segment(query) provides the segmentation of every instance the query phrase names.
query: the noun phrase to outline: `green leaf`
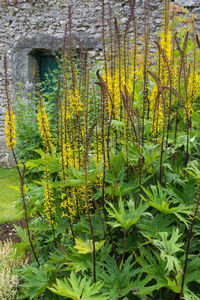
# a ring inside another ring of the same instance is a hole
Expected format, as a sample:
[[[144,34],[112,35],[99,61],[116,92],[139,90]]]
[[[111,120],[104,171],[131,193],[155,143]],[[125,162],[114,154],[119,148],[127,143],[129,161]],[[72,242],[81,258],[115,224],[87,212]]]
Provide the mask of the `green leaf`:
[[[88,280],[85,276],[82,280],[81,277],[77,277],[74,272],[71,272],[70,277],[71,278],[64,278],[64,280],[62,280],[56,279],[56,284],[53,284],[53,288],[49,286],[49,288],[52,292],[61,296],[67,297],[74,300],[106,300],[107,298],[108,297],[99,294],[100,291],[103,285],[103,282],[98,282],[94,284],[91,284],[91,279]]]
[[[145,249],[146,248],[142,248],[140,249],[141,255],[138,259],[138,263],[140,264],[144,272],[141,277],[141,271],[137,278],[133,283],[133,288],[135,288],[136,289],[135,294],[138,295],[144,295],[148,294],[152,295],[152,292],[161,288],[162,287],[166,287],[166,288],[171,290],[176,293],[180,293],[180,286],[181,272],[178,273],[178,275],[172,278],[166,274],[166,264],[160,256],[160,254],[156,251],[149,248]],[[145,276],[145,273],[149,274],[147,275],[149,276]],[[137,292],[137,287],[139,287],[139,289]],[[151,280],[154,279],[153,281]]]
[[[167,262],[166,267],[169,273],[171,270],[179,272],[181,271],[181,265],[179,259],[174,255],[178,252],[183,252],[182,248],[184,244],[179,242],[178,241],[182,234],[179,234],[179,229],[177,228],[173,230],[173,231],[170,238],[168,240],[168,232],[160,232],[160,234],[161,240],[155,239],[153,241],[154,244],[160,249],[161,253],[161,258],[165,261]]]
[[[170,214],[174,214],[180,220],[185,223],[186,227],[188,224],[188,220],[187,220],[181,215],[191,216],[193,213],[191,207],[186,206],[183,204],[177,205],[177,196],[168,189],[163,188],[158,182],[157,186],[152,185],[147,189],[143,187],[144,192],[145,192],[148,197],[149,198],[147,198],[142,195],[141,195],[143,200],[147,202],[148,204],[161,212],[166,215]]]
[[[104,263],[98,263],[97,268],[97,274],[98,278],[104,280],[104,288],[109,300],[114,300],[119,299],[123,296],[127,296],[130,291],[132,286],[131,282],[134,277],[141,269],[134,269],[133,266],[132,260],[132,256],[129,256],[127,260],[124,263],[121,270],[117,267],[116,262],[114,258],[108,255],[106,255],[104,259]]]
[[[121,197],[120,196],[118,204],[118,208],[115,208],[115,207],[112,203],[108,202],[106,203],[110,206],[106,208],[110,219],[114,219],[114,221],[112,221],[106,222],[114,228],[119,227],[121,227],[127,230],[129,228],[133,225],[137,223],[137,222],[141,217],[141,216],[145,214],[146,209],[148,208],[148,204],[142,204],[137,208],[135,208],[135,202],[132,200],[127,201],[129,202],[124,201],[123,202]],[[127,209],[125,208],[125,204],[127,204]]]
[[[187,300],[199,300],[200,298],[200,294],[197,295],[197,293],[194,294],[191,289],[191,286],[195,284],[196,290],[199,291],[200,285],[200,256],[198,255],[190,255],[188,259],[188,263],[185,277],[184,288],[183,290],[184,294],[184,298]],[[182,256],[182,264],[183,264],[185,260],[185,256],[186,255]]]
[[[37,299],[37,297],[43,293],[47,288],[49,281],[48,271],[43,268],[43,265],[38,268],[36,268],[32,266],[25,266],[21,271],[21,275],[24,281],[21,285],[24,295],[23,299],[24,298],[33,299]]]
[[[60,168],[59,164],[59,160],[56,156],[55,152],[53,150],[53,154],[51,155],[47,153],[46,154],[41,150],[43,149],[36,149],[33,151],[39,154],[41,158],[30,160],[27,162],[26,163],[26,168],[29,169],[36,169],[31,171],[33,172],[44,171],[46,167],[44,165],[47,164],[49,172],[52,173],[59,172]],[[46,163],[44,162],[46,161]]]
[[[159,183],[155,186],[151,185],[151,186],[149,189],[143,188],[144,191],[148,197],[148,199],[146,199],[142,194],[142,198],[143,200],[148,202],[150,206],[151,206],[165,214],[175,213],[173,212],[176,211],[177,208],[175,207],[171,207],[172,200],[171,200],[169,196],[165,191]]]
[[[68,253],[64,255],[65,259],[66,270],[73,270],[74,272],[85,271],[91,269],[92,269],[91,255],[89,254],[80,254],[76,252],[78,251],[73,248],[72,249],[70,248],[71,251]]]
[[[186,169],[185,169],[187,173],[188,173],[193,177],[198,180],[200,180],[200,166],[199,162],[193,162],[191,163],[190,163]]]
[[[93,247],[92,240],[88,240],[84,241],[79,238],[76,238],[75,240],[75,244],[74,248],[77,249],[78,253],[83,254],[92,253],[93,251]],[[103,241],[95,242],[95,250],[97,251],[104,245],[105,241],[106,240],[101,240]]]
[[[29,243],[29,239],[28,236],[27,231],[20,226],[18,226],[14,224],[15,225],[13,225],[17,232],[17,234],[21,239],[23,242],[28,243]]]
[[[142,273],[142,271],[138,276],[136,280],[132,282],[132,288],[133,294],[138,296],[141,295],[152,295],[152,291],[153,292],[157,290],[158,290],[163,287],[163,283],[156,283],[156,284],[152,281],[154,281],[152,277],[148,275],[147,274],[145,278]]]
[[[173,219],[169,216],[171,215],[163,215],[161,212],[154,217],[150,215],[149,218],[142,218],[140,222],[136,225],[139,229],[141,234],[146,237],[154,238],[158,238],[159,236],[159,232],[167,232],[171,233],[173,229],[172,225],[173,221]]]

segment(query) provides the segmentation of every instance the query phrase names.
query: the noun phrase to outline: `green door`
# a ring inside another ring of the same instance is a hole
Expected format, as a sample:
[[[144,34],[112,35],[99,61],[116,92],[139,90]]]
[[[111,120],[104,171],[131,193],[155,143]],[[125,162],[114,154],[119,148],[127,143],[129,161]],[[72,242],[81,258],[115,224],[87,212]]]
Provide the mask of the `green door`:
[[[58,69],[58,63],[55,56],[50,53],[48,53],[42,52],[39,56],[39,62],[40,76],[41,82],[45,81],[46,77],[45,74],[48,75],[52,73],[55,69]]]
[[[48,85],[45,85],[43,89],[43,92],[49,92],[53,86],[54,85],[53,80],[53,75],[52,77],[53,71],[60,69],[59,68],[58,62],[55,56],[50,52],[38,51],[35,55],[36,60],[38,65],[38,69],[41,83],[42,83],[47,79],[46,76],[47,74],[48,76]]]

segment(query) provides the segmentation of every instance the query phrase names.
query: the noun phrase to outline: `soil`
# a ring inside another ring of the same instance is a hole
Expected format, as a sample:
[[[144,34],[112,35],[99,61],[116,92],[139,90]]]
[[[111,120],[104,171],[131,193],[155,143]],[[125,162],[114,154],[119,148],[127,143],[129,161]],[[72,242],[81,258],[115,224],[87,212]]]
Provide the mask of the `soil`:
[[[16,230],[13,225],[16,224],[17,226],[21,226],[23,229],[25,226],[25,220],[23,219],[20,220],[15,222],[9,223],[4,224],[0,225],[0,242],[4,242],[9,239],[12,240],[13,243],[17,243],[20,242],[20,237],[16,234]]]

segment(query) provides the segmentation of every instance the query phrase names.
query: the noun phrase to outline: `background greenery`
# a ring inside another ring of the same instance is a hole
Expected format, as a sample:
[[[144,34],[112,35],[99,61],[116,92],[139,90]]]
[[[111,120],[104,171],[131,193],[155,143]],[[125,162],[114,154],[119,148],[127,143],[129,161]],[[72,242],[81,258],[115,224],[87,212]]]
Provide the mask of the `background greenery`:
[[[10,187],[14,186],[13,187],[18,185],[18,175],[16,169],[6,169],[0,168],[0,224],[1,224],[13,221],[18,220],[21,216],[18,210],[14,204],[15,201],[19,196],[18,192],[13,188]]]

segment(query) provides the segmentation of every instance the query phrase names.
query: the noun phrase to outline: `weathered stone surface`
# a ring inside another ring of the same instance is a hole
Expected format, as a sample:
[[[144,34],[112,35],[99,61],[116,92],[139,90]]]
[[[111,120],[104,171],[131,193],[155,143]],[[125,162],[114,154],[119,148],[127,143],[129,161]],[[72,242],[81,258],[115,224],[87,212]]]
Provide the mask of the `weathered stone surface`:
[[[176,3],[182,6],[187,7],[191,7],[200,6],[200,1],[198,0],[176,0]]]
[[[4,53],[8,54],[8,71],[10,80],[12,96],[17,89],[18,83],[23,83],[27,92],[33,90],[33,84],[31,80],[31,73],[30,69],[31,53],[34,49],[42,49],[58,51],[61,48],[65,25],[68,17],[68,5],[71,3],[73,19],[73,30],[77,36],[85,45],[90,50],[91,60],[102,57],[100,51],[102,47],[101,42],[101,25],[102,13],[101,0],[0,0],[0,166],[11,167],[13,162],[10,152],[6,150],[4,135],[4,120],[5,108],[4,104],[5,100],[3,60]],[[124,26],[130,12],[129,5],[129,0],[105,0],[106,9],[105,10],[105,17],[107,21],[109,17],[108,3],[112,7],[113,15],[120,20],[120,26]],[[151,30],[151,37],[157,31],[162,21],[163,0],[150,0]],[[197,15],[197,21],[198,29],[200,29],[200,0],[177,0],[173,2],[184,6]],[[143,33],[144,11],[144,4],[145,0],[136,0],[136,14],[138,21],[138,34]]]

